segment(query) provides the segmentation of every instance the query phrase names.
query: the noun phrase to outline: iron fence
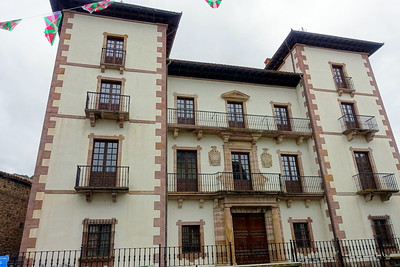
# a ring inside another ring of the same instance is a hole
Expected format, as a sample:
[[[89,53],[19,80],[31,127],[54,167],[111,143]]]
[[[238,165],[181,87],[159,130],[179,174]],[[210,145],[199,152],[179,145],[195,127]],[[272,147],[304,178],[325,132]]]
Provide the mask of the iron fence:
[[[197,192],[208,193],[222,191],[250,191],[276,193],[284,192],[289,193],[323,194],[322,177],[318,176],[284,176],[278,173],[246,173],[224,172],[220,172],[211,174],[193,173],[168,173],[168,192]]]
[[[129,189],[129,167],[123,166],[91,166],[77,165],[76,181],[75,188],[112,189]]]
[[[352,77],[348,77],[339,75],[340,76],[334,76],[333,78],[336,85],[338,89],[342,89],[355,90],[355,87],[353,82]]]
[[[338,119],[340,123],[343,132],[347,131],[348,130],[356,130],[373,131],[375,132],[379,130],[378,125],[374,116],[356,115],[350,114],[346,114],[344,115]]]
[[[352,177],[355,181],[357,189],[357,192],[364,191],[372,190],[383,191],[395,192],[399,191],[395,175],[392,173],[360,173]]]
[[[311,129],[310,120],[303,118],[286,118],[274,116],[268,116],[244,114],[232,116],[232,114],[228,113],[208,111],[192,110],[184,110],[168,108],[168,123],[170,124],[193,125],[214,128],[243,128],[251,130],[269,131],[273,132],[286,131],[304,133],[310,133]]]
[[[111,65],[120,66],[125,66],[126,55],[126,51],[121,49],[109,48],[102,48],[101,64]]]
[[[91,110],[106,111],[116,113],[129,113],[130,105],[130,96],[126,95],[115,94],[107,93],[87,92],[86,105],[85,110]]]
[[[22,253],[0,253],[0,255],[9,257],[7,266],[14,267],[29,267],[81,266],[89,267],[108,266],[119,267],[152,266],[158,267],[177,266],[212,266],[223,265],[228,266],[246,264],[281,262],[299,262],[304,267],[337,266],[397,266],[394,259],[390,260],[390,255],[400,253],[399,246],[399,238],[392,238],[390,244],[385,246],[379,237],[373,239],[314,241],[307,242],[307,247],[302,243],[292,241],[281,243],[273,243],[235,246],[234,244],[201,246],[184,254],[185,249],[179,246],[139,248],[124,248],[112,249],[108,257],[84,257],[81,250],[55,251],[37,251]]]

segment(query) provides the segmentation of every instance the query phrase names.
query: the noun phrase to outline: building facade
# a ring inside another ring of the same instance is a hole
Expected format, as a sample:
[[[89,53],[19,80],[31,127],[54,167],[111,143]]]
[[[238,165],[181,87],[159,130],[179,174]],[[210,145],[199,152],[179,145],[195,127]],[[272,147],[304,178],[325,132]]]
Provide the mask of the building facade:
[[[0,213],[0,225],[2,226],[0,229],[0,253],[6,253],[18,251],[21,244],[22,235],[24,227],[25,217],[28,204],[29,196],[31,185],[31,180],[21,176],[0,171],[0,202],[2,206]]]
[[[179,261],[207,255],[206,245],[227,246],[232,248],[231,258],[237,264],[274,261],[265,249],[274,244],[295,240],[297,247],[311,248],[316,240],[374,238],[378,236],[389,242],[400,229],[399,216],[396,210],[400,200],[397,185],[399,154],[368,58],[383,44],[304,32],[292,31],[272,58],[266,60],[266,69],[259,69],[168,59],[181,14],[120,3],[115,3],[105,10],[92,14],[67,9],[87,3],[83,1],[53,0],[51,4],[54,10],[64,10],[59,44],[22,244],[21,251],[80,250],[83,261],[99,257],[109,257],[116,248],[171,247]]]

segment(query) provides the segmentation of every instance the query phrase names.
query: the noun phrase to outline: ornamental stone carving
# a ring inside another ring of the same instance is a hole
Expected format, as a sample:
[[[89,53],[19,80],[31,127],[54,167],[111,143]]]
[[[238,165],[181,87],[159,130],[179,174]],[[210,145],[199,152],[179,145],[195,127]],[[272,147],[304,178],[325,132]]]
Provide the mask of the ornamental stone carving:
[[[264,147],[263,152],[260,157],[261,157],[262,167],[265,168],[271,168],[272,166],[272,156],[269,152],[268,154],[268,150],[269,149],[265,148]]]
[[[209,156],[209,160],[210,166],[220,166],[221,164],[221,156],[219,151],[218,151],[216,146],[211,146],[211,152],[210,150],[208,154]]]

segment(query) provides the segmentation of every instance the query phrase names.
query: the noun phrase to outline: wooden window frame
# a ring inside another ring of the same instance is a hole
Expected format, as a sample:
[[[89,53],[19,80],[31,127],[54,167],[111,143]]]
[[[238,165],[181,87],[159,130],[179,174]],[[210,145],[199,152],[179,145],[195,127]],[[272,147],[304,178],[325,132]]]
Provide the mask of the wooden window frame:
[[[174,98],[174,106],[176,110],[178,108],[177,103],[178,98],[180,98],[193,99],[194,103],[194,112],[198,111],[198,95],[196,94],[183,94],[174,92],[173,94]],[[196,115],[195,118],[196,120]]]
[[[201,153],[202,147],[198,145],[197,147],[183,147],[174,145],[172,146],[173,154],[173,173],[177,174],[177,151],[180,150],[193,151],[197,151],[197,173],[200,174],[201,174]],[[198,192],[202,192],[202,179],[200,178],[198,178]],[[176,177],[175,175],[175,179],[174,184],[177,185]]]
[[[243,115],[244,129],[247,128],[248,124],[247,117],[248,114],[247,110],[247,106],[246,104],[250,97],[250,96],[239,91],[235,90],[233,91],[227,92],[222,94],[221,96],[225,101],[225,107],[226,117],[227,127],[229,127],[229,115],[228,102],[233,103],[241,103]]]
[[[371,166],[373,173],[377,173],[377,170],[373,156],[373,149],[369,147],[370,148],[356,148],[350,147],[349,150],[351,151],[352,155],[352,157],[355,169],[355,173],[358,174],[358,168],[357,163],[355,157],[355,153],[361,152],[362,153],[368,153],[368,155]]]
[[[101,93],[101,84],[104,82],[108,82],[106,81],[117,83],[115,82],[120,82],[121,84],[121,95],[124,95],[125,93],[125,87],[126,79],[124,78],[119,78],[107,77],[99,75],[97,77],[97,87],[96,91],[97,93]]]
[[[302,161],[302,152],[300,151],[295,152],[291,151],[282,151],[278,150],[277,152],[279,160],[280,167],[281,171],[281,175],[284,176],[283,167],[282,156],[285,155],[292,156],[296,156],[297,158],[297,165],[300,178],[299,180],[300,180],[302,187],[302,191],[304,192],[303,184],[304,184],[303,180],[304,174],[304,169]],[[284,179],[283,182],[284,183],[285,183]]]
[[[314,241],[314,237],[312,227],[313,219],[312,221],[311,217],[307,217],[307,219],[293,219],[292,217],[288,217],[288,222],[290,225],[292,239],[295,243],[296,242],[296,238],[294,228],[294,224],[297,223],[303,223],[308,225],[309,236],[310,242],[310,247],[306,248],[300,248],[296,247],[296,249],[297,251],[302,253],[306,252],[307,253],[316,251]]]
[[[178,258],[181,259],[191,260],[200,258],[204,258],[207,257],[207,253],[204,252],[204,245],[205,247],[204,238],[204,229],[205,221],[201,219],[200,221],[191,221],[187,222],[179,220],[175,223],[178,227],[178,233],[179,251]],[[183,245],[182,241],[183,235],[182,227],[184,226],[199,226],[200,228],[200,252],[195,252],[183,253]]]
[[[377,247],[378,250],[379,246],[377,239],[375,238],[376,236],[376,231],[374,223],[375,220],[386,220],[387,223],[388,221],[388,225],[387,225],[389,228],[391,238],[395,238],[395,235],[391,219],[389,215],[375,216],[369,215],[368,218],[369,219],[372,231],[373,237],[376,243]],[[397,246],[395,241],[393,241],[393,244],[385,245],[384,244],[385,248],[396,248],[397,250]]]
[[[88,260],[92,262],[97,260],[102,262],[107,261],[112,262],[114,258],[114,254],[115,232],[115,227],[118,221],[114,218],[110,219],[93,219],[85,218],[82,223],[83,224],[82,243],[82,251],[81,260],[84,261]],[[110,251],[108,256],[103,257],[91,256],[87,256],[87,246],[89,235],[89,226],[92,225],[97,225],[95,224],[111,225],[111,231],[110,242],[109,247],[110,245]]]
[[[274,102],[272,101],[270,102],[272,110],[272,115],[273,113],[276,128],[278,129],[278,126],[276,118],[275,107],[286,107],[288,116],[289,124],[292,132],[293,130],[294,125],[292,125],[292,123],[291,119],[293,119],[292,108],[292,104],[289,102],[285,103],[281,102]]]
[[[125,56],[124,63],[122,66],[117,65],[118,68],[120,72],[122,75],[125,68],[126,61],[127,41],[128,35],[117,34],[105,32],[103,32],[103,42],[102,51],[107,48],[107,41],[109,37],[114,38],[119,38],[123,39],[123,51],[125,51],[124,58]],[[100,63],[101,71],[102,72],[104,72],[106,67],[110,68],[111,67],[112,68],[113,66],[101,61],[101,65]]]
[[[350,77],[348,74],[347,70],[346,65],[345,63],[329,62],[330,68],[332,75],[333,82],[337,91],[340,97],[344,93],[349,93],[351,97],[354,97],[355,89],[347,88],[342,88],[338,87],[336,82],[335,81],[334,76],[335,78],[334,67],[341,67],[344,77]]]

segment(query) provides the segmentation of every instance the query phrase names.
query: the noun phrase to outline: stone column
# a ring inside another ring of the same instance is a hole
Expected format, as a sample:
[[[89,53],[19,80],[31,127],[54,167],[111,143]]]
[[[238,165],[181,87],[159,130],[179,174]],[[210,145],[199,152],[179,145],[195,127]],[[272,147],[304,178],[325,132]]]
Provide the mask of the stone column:
[[[281,226],[280,213],[279,207],[272,207],[272,220],[274,235],[275,243],[281,244],[283,243],[283,239]],[[283,261],[284,259],[284,252],[280,250],[284,250],[283,245],[281,246],[277,245],[276,248],[276,260],[279,261]]]

